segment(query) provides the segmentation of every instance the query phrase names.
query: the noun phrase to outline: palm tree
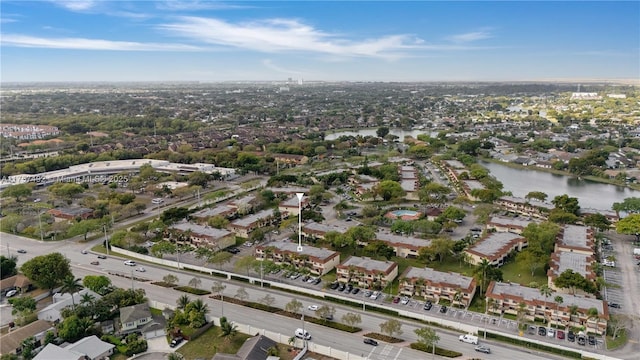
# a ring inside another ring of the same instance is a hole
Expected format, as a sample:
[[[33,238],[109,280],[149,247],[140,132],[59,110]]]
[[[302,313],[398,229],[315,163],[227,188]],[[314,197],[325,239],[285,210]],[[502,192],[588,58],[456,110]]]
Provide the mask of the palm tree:
[[[544,296],[545,299],[544,302],[543,314],[545,323],[547,322],[547,298],[552,294],[552,290],[546,283],[539,288],[540,294]]]
[[[197,277],[195,277],[191,279],[188,284],[192,287],[197,289],[201,284],[203,282]]]
[[[85,305],[91,305],[95,298],[94,296],[88,293],[86,293],[81,296],[80,304]]]
[[[203,302],[202,299],[197,299],[190,303],[190,307],[191,311],[195,311],[202,314],[205,314],[209,313],[208,305]]]
[[[229,322],[228,321],[226,317],[222,317],[221,319],[220,317],[220,328],[223,336],[227,342],[237,333],[237,326]]]
[[[527,311],[527,307],[526,303],[522,302],[521,301],[518,305],[517,312],[517,318],[519,325],[519,327],[521,327]]]
[[[463,304],[462,303],[463,295],[461,290],[459,288],[455,293],[453,297],[454,301],[456,302],[459,307],[465,307],[461,305]]]
[[[71,275],[64,278],[62,283],[62,287],[60,291],[63,294],[68,292],[71,296],[73,308],[75,310],[75,303],[74,294],[83,289],[85,287],[81,283],[82,280],[79,278],[75,278]]]
[[[558,295],[554,297],[554,302],[557,304],[556,309],[556,314],[558,314],[561,306],[563,302],[563,297]],[[559,319],[557,319],[557,322],[559,322]],[[558,327],[558,324],[557,325]]]
[[[181,295],[177,300],[177,308],[180,309],[185,309],[187,305],[191,302],[190,298],[186,295]]]
[[[590,308],[589,307],[587,314],[587,319],[595,319],[596,323],[595,331],[597,335],[598,334],[599,316],[599,311],[594,307]]]
[[[574,321],[573,318],[578,314],[578,310],[579,308],[577,305],[573,304],[569,306],[570,317],[570,321]]]
[[[481,262],[476,265],[478,266],[474,269],[474,273],[480,277],[481,284],[480,289],[480,294],[482,297],[483,293],[483,288],[484,290],[488,269],[492,266],[486,258],[483,258]]]

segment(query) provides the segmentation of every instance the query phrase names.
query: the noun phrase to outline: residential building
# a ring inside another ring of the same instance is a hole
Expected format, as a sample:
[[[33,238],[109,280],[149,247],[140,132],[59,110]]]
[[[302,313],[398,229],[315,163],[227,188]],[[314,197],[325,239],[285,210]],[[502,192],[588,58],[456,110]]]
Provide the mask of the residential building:
[[[554,249],[556,251],[578,252],[587,255],[594,255],[595,238],[593,229],[588,227],[576,225],[565,225],[558,234],[557,237]]]
[[[528,320],[547,318],[550,322],[550,326],[579,327],[584,326],[588,332],[593,332],[599,334],[605,334],[609,317],[608,308],[605,301],[582,296],[565,294],[559,295],[555,293],[548,297],[541,295],[540,290],[513,283],[506,283],[493,281],[489,284],[486,294],[489,304],[487,310],[494,313],[506,313],[517,315],[522,302],[524,306],[525,316]],[[588,314],[592,308],[597,310],[598,314],[597,318],[590,318]],[[554,301],[555,296],[561,296],[563,300],[560,304]]]
[[[199,247],[205,247],[213,249],[223,249],[235,245],[235,237],[233,233],[225,229],[219,229],[204,225],[196,224],[185,221],[183,221],[170,226],[165,232],[165,236],[168,240],[180,243],[187,243]]]
[[[348,283],[353,283],[361,287],[366,288],[381,289],[396,278],[398,274],[398,266],[396,262],[376,260],[366,257],[361,257],[351,256],[345,261],[336,267],[337,271],[337,281]]]
[[[419,188],[418,171],[414,166],[404,165],[399,167],[400,179],[400,185],[405,192],[405,199],[410,200],[419,200],[419,196],[418,192]]]
[[[614,211],[609,209],[610,210],[603,210],[588,208],[580,208],[580,215],[583,216],[594,215],[596,214],[603,215],[609,220],[612,225],[613,228],[615,225],[619,220],[620,219],[618,214]]]
[[[527,199],[509,196],[504,196],[496,200],[495,204],[508,211],[519,214],[540,219],[546,219],[548,212],[555,208],[552,204],[542,202],[535,199]]]
[[[141,328],[148,324],[152,322],[153,318],[148,304],[144,303],[143,304],[139,304],[120,308],[120,333],[129,333],[137,331],[140,331]]]
[[[299,209],[304,209],[309,206],[309,198],[304,196],[300,202],[295,194],[294,196],[290,196],[287,200],[281,202],[278,206],[279,210],[281,213],[283,218],[286,218],[290,216],[299,216]]]
[[[66,208],[55,208],[48,211],[47,212],[54,217],[54,221],[75,221],[76,219],[80,219],[85,220],[94,216],[94,212],[92,209],[81,207],[68,207]]]
[[[489,233],[479,240],[473,245],[468,248],[465,252],[468,256],[468,262],[474,265],[479,264],[483,259],[487,259],[491,265],[500,266],[503,264],[507,256],[514,251],[518,251],[527,246],[527,240],[523,237],[517,234],[507,233]]]
[[[568,293],[573,292],[584,295],[588,295],[589,294],[580,289],[569,289],[557,287],[554,282],[556,278],[566,270],[570,270],[581,275],[588,280],[595,282],[597,276],[593,268],[595,262],[595,256],[592,254],[586,254],[581,252],[561,251],[555,251],[551,256],[549,263],[549,268],[547,272],[548,282],[548,286],[554,290],[564,293]]]
[[[14,329],[7,334],[0,336],[0,354],[4,355],[7,354],[14,354],[22,352],[22,342],[26,339],[33,336],[36,341],[36,345],[40,346],[47,332],[50,331],[56,333],[55,327],[50,322],[43,320],[36,320],[36,321],[18,328]]]
[[[66,346],[59,346],[51,343],[46,345],[37,355],[34,360],[104,360],[108,360],[114,352],[115,345],[101,340],[93,334],[92,336],[86,337]]]
[[[437,271],[431,268],[424,268],[408,267],[400,277],[400,293],[409,296],[417,295],[433,301],[437,303],[441,299],[447,300],[451,303],[465,307],[469,306],[476,292],[476,280],[472,277],[463,276],[457,273]]]
[[[53,302],[40,310],[37,315],[38,319],[53,322],[60,321],[62,317],[61,313],[64,308],[73,306],[73,304],[80,304],[83,296],[88,294],[94,299],[100,299],[102,296],[86,288],[85,288],[73,294],[73,299],[71,294],[67,293],[57,293],[52,296]]]
[[[275,241],[265,245],[260,245],[256,247],[256,258],[261,261],[264,260],[270,260],[277,264],[291,264],[300,269],[305,269],[316,275],[323,275],[327,273],[337,266],[340,262],[340,253],[328,249],[311,246],[306,244],[302,246],[302,251],[298,251],[298,244],[293,242],[279,241]]]
[[[232,222],[228,225],[228,229],[234,232],[238,236],[243,238],[247,238],[250,236],[251,232],[258,228],[268,226],[274,223],[276,219],[274,209],[269,209],[263,210],[236,220]]]
[[[497,216],[492,216],[489,220],[486,225],[486,229],[489,231],[502,232],[508,232],[516,234],[521,234],[524,230],[532,221],[520,218]]]
[[[235,354],[216,353],[212,359],[213,360],[272,360],[268,352],[272,347],[276,347],[277,343],[273,340],[263,335],[256,335],[245,340],[245,341]],[[279,359],[279,357],[273,357],[273,360]]]
[[[408,258],[413,258],[417,257],[420,248],[431,246],[431,240],[419,238],[407,235],[398,235],[381,231],[376,233],[376,239],[385,242],[386,244],[394,249],[396,256]]]
[[[30,280],[24,275],[19,273],[19,274],[5,278],[5,279],[0,280],[0,293],[4,294],[10,290],[18,290],[19,293],[27,292],[31,290],[33,286]]]
[[[473,191],[476,190],[481,190],[485,189],[485,187],[480,181],[476,180],[462,180],[460,183],[464,192],[465,192],[465,196],[471,200],[472,201],[479,201],[480,199],[473,195]]]
[[[305,239],[313,242],[316,239],[324,239],[325,235],[329,232],[337,232],[342,234],[346,233],[349,227],[340,225],[332,224],[328,224],[313,222],[309,222],[302,225],[302,230],[301,234]]]
[[[237,207],[228,205],[221,205],[211,208],[207,208],[203,209],[191,214],[191,218],[201,223],[206,223],[210,219],[217,216],[229,219],[235,217],[238,213]]]

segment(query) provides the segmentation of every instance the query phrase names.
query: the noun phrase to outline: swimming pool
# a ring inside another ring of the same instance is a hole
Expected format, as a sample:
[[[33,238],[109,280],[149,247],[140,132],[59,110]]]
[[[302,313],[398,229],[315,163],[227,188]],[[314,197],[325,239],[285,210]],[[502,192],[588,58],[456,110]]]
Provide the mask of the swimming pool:
[[[422,213],[413,210],[399,209],[400,210],[395,210],[388,212],[385,216],[388,218],[394,219],[411,220],[416,220],[420,218],[422,214]]]

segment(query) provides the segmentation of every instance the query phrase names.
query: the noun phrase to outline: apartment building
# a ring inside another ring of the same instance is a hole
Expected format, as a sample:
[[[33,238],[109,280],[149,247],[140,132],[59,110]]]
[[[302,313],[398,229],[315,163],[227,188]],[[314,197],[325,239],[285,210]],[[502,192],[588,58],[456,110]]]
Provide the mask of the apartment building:
[[[517,234],[521,234],[524,230],[532,221],[520,218],[509,217],[499,216],[492,216],[489,220],[486,225],[486,229],[489,231],[502,232],[507,232]]]
[[[574,292],[582,295],[586,295],[590,294],[578,289],[557,288],[554,283],[555,279],[566,270],[570,270],[581,275],[586,279],[591,281],[595,281],[597,276],[593,268],[595,262],[595,256],[577,252],[561,251],[557,251],[552,253],[549,265],[550,266],[547,272],[548,284],[549,287],[556,291],[564,293],[572,293]]]
[[[408,258],[414,258],[418,256],[419,249],[423,247],[427,247],[431,245],[431,240],[419,238],[407,235],[398,235],[381,231],[376,233],[376,239],[385,242],[389,246],[393,248],[396,256]]]
[[[250,236],[251,232],[258,228],[268,226],[274,223],[276,219],[274,209],[267,209],[258,212],[254,214],[248,215],[242,218],[236,220],[232,222],[228,225],[228,229],[234,232],[238,236],[243,238],[247,238]]]
[[[508,211],[530,217],[534,217],[540,219],[546,219],[547,215],[554,207],[554,205],[534,199],[527,199],[509,196],[504,196],[495,201],[495,204]]]
[[[555,245],[555,251],[578,252],[587,255],[593,255],[595,246],[595,238],[593,229],[589,227],[574,225],[565,225],[558,234]]]
[[[235,245],[235,237],[233,233],[225,229],[219,229],[208,226],[183,221],[170,226],[165,232],[165,238],[170,241],[189,244],[198,247],[207,247],[213,249],[223,249]]]
[[[490,233],[480,239],[473,245],[468,248],[465,252],[468,256],[468,262],[474,265],[479,264],[483,259],[487,259],[491,265],[500,266],[502,265],[509,254],[514,251],[519,251],[527,246],[527,240],[520,235],[511,233]]]
[[[301,235],[306,239],[312,241],[315,239],[324,239],[325,235],[330,232],[337,232],[342,234],[346,233],[349,228],[346,226],[332,224],[328,224],[312,222],[302,224],[302,228]]]
[[[400,277],[400,294],[412,296],[417,295],[433,301],[437,303],[441,298],[449,301],[453,304],[465,307],[469,306],[476,292],[476,280],[472,277],[463,276],[457,273],[437,271],[431,268],[424,268],[408,267]]]
[[[336,267],[340,262],[340,253],[331,250],[305,245],[302,246],[302,251],[298,251],[298,243],[282,241],[276,241],[265,245],[260,245],[256,247],[255,253],[256,259],[261,261],[266,260],[270,260],[277,264],[290,264],[299,269],[306,269],[316,275],[324,275]]]
[[[389,283],[395,279],[398,275],[398,264],[394,262],[388,261],[375,260],[367,257],[350,256],[346,261],[336,267],[337,271],[336,273],[338,281],[346,283],[353,283],[360,287],[376,289],[383,289]]]
[[[607,306],[605,301],[578,295],[561,294],[555,293],[546,298],[540,294],[539,289],[527,287],[518,284],[491,281],[487,290],[486,295],[488,302],[488,311],[495,313],[506,313],[517,315],[522,303],[524,304],[525,317],[530,320],[546,318],[550,321],[550,326],[579,327],[584,326],[587,332],[602,334],[606,331],[609,314]],[[598,317],[589,317],[589,309],[597,309]],[[556,296],[562,296],[562,302],[557,304],[554,300]]]
[[[203,209],[191,214],[191,218],[201,223],[205,223],[210,219],[218,216],[229,219],[235,217],[238,213],[237,207],[228,205],[222,205],[211,208],[207,208]]]
[[[309,205],[309,198],[303,196],[302,201],[299,202],[297,195],[293,195],[295,196],[291,196],[286,200],[281,202],[278,207],[281,213],[283,218],[291,216],[299,216],[299,209],[306,209]]]

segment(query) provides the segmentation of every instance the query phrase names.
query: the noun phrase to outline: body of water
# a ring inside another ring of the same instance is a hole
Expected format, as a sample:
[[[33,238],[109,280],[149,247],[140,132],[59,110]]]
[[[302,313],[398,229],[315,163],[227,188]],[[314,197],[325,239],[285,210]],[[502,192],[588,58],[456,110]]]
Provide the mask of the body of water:
[[[335,140],[342,136],[354,136],[354,137],[359,135],[364,137],[367,136],[377,136],[376,132],[378,128],[367,128],[369,129],[364,129],[349,131],[343,131],[327,134],[326,133],[325,140]],[[416,139],[419,134],[430,134],[431,137],[436,137],[438,134],[438,132],[432,132],[427,129],[421,130],[405,130],[393,128],[390,128],[389,133],[393,135],[398,136],[401,142],[405,136],[410,136]]]
[[[607,210],[611,210],[613,202],[621,202],[630,197],[640,197],[640,191],[633,190],[625,187],[606,184],[585,180],[580,180],[575,177],[554,174],[547,172],[528,169],[522,169],[514,168],[497,163],[483,161],[479,163],[487,168],[493,176],[503,183],[503,190],[512,192],[515,197],[523,197],[532,191],[541,191],[548,195],[548,203],[556,196],[565,194],[578,198],[580,207]]]

